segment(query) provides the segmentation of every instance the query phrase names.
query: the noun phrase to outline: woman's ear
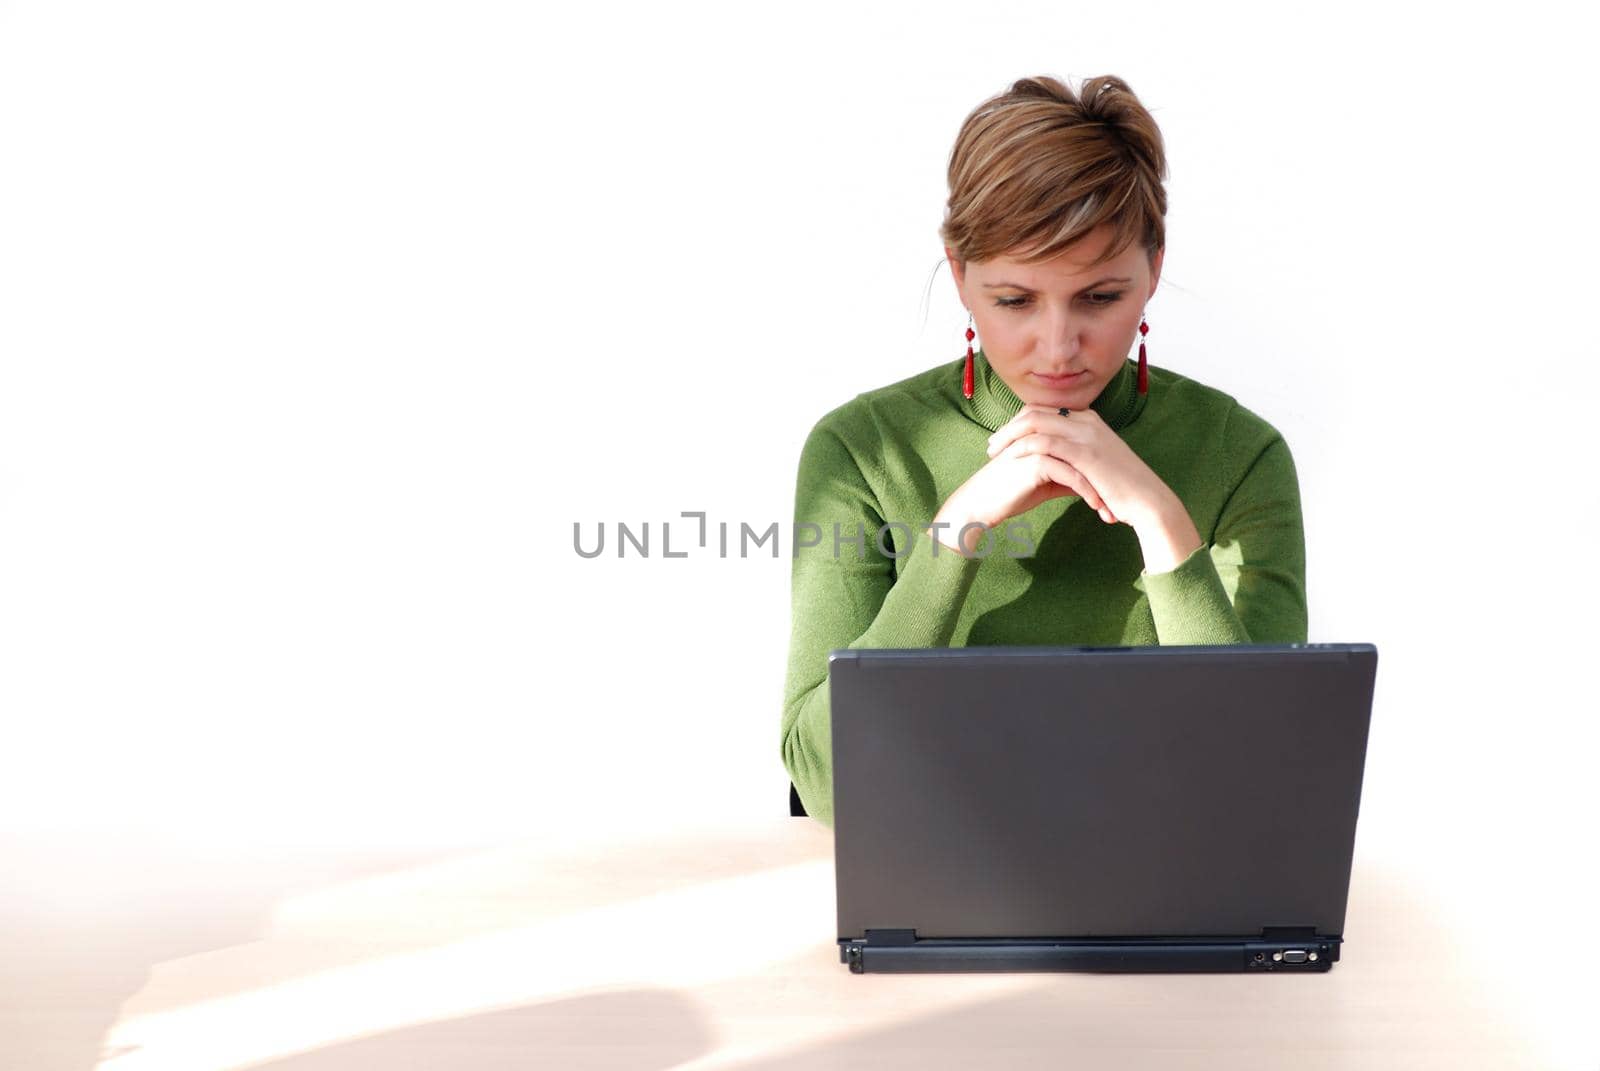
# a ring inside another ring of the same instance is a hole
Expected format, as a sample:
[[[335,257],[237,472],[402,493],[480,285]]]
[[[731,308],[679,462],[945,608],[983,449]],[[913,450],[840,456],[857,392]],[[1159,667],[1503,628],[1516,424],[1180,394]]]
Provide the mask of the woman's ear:
[[[962,259],[955,255],[955,250],[949,247],[944,247],[944,257],[950,264],[950,274],[955,276],[955,289],[960,290],[966,286],[966,270],[962,263]]]
[[[1165,250],[1163,246],[1157,253],[1151,264],[1151,274],[1150,293],[1147,298],[1153,295],[1157,287],[1164,257]]]

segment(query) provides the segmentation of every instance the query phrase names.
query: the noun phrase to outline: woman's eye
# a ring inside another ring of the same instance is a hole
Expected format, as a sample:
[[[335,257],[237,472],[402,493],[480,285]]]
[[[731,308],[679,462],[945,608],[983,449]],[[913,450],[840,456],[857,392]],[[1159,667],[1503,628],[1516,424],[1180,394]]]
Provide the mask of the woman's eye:
[[[1116,302],[1123,296],[1121,292],[1092,292],[1084,296],[1086,303],[1093,307],[1100,307],[1107,306]],[[1017,309],[1025,307],[1031,299],[1027,297],[1002,297],[996,299],[996,303],[999,307]]]

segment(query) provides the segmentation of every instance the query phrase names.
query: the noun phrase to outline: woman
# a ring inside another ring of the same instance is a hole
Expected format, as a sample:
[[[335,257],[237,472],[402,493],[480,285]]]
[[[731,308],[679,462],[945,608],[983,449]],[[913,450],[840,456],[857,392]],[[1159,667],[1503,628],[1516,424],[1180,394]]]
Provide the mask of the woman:
[[[1158,126],[1122,80],[1104,75],[1087,81],[1078,94],[1051,77],[1023,79],[971,112],[959,133],[948,167],[950,194],[940,237],[969,321],[964,358],[858,396],[820,418],[802,447],[797,478],[791,636],[782,720],[782,756],[807,813],[832,826],[832,762],[826,655],[835,648],[906,648],[975,645],[1148,645],[1306,642],[1303,529],[1296,472],[1288,445],[1271,425],[1226,394],[1147,361],[1145,305],[1156,290],[1164,253],[1165,157]]]

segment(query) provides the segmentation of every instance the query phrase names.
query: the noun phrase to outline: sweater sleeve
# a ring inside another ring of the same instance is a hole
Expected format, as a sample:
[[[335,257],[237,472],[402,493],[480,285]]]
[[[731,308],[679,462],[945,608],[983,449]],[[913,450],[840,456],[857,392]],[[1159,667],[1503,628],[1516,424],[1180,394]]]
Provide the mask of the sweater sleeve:
[[[982,560],[935,542],[924,527],[930,518],[883,517],[862,465],[839,434],[822,421],[812,430],[801,452],[795,502],[795,546],[791,577],[791,628],[782,709],[781,754],[807,813],[832,828],[832,772],[831,713],[826,667],[829,651],[844,648],[922,648],[947,646]],[[801,530],[807,543],[814,539],[813,524],[821,537],[815,546],[801,546]],[[898,562],[878,544],[880,529],[884,546],[900,558]]]
[[[1307,639],[1308,617],[1305,589],[1305,548],[1299,489],[1293,457],[1285,440],[1275,432],[1251,463],[1225,502],[1211,540],[1169,571],[1141,573],[1160,645],[1305,643]]]

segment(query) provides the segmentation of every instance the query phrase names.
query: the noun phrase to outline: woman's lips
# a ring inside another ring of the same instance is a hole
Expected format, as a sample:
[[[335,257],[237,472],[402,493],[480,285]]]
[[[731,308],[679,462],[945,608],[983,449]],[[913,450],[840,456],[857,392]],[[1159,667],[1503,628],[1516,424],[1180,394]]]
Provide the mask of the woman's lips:
[[[1052,387],[1060,387],[1069,386],[1077,382],[1086,374],[1087,369],[1076,373],[1060,376],[1053,376],[1039,372],[1030,373],[1044,385]]]

